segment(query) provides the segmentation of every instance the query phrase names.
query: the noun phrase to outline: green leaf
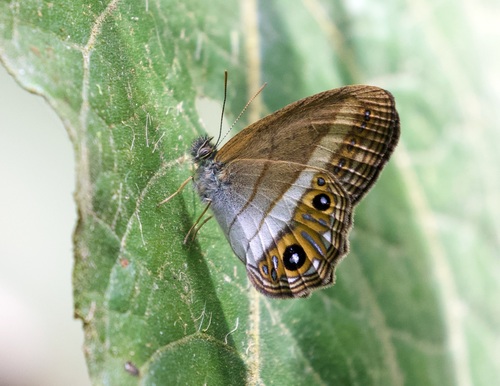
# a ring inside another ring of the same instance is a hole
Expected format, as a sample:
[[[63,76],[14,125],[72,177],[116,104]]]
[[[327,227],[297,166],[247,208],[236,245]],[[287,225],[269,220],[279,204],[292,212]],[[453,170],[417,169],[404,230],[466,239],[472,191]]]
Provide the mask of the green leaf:
[[[500,61],[485,55],[490,47],[470,25],[477,23],[475,17],[448,0],[428,10],[426,4],[345,2],[324,0],[243,2],[205,1],[84,1],[62,2],[1,0],[0,5],[0,59],[22,86],[45,97],[62,118],[74,145],[77,163],[77,200],[79,219],[75,234],[74,296],[76,317],[83,321],[87,362],[93,384],[273,384],[488,385],[498,383],[499,259],[498,153],[495,147],[499,139],[492,116],[499,99],[488,87],[488,76]],[[304,96],[351,83],[375,84],[394,92],[402,121],[402,140],[378,184],[357,208],[350,253],[338,268],[336,286],[314,293],[310,298],[286,301],[263,298],[249,285],[244,267],[234,255],[215,221],[207,223],[189,245],[182,241],[203,207],[190,187],[164,205],[158,205],[192,174],[188,154],[191,141],[203,132],[204,108],[217,117],[220,112],[224,68],[229,70],[227,121],[232,122],[262,82],[269,82],[260,101],[252,103],[243,118],[247,123]]]

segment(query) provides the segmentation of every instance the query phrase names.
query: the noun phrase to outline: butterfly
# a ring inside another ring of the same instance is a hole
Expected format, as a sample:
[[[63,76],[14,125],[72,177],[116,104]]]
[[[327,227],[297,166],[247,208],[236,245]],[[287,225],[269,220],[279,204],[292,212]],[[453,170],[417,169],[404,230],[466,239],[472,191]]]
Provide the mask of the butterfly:
[[[194,141],[191,151],[192,159],[197,167],[193,180],[195,189],[204,203],[208,204],[237,257],[245,264],[248,276],[255,288],[264,295],[277,298],[306,297],[314,290],[334,284],[336,266],[349,250],[348,235],[352,225],[353,209],[372,186],[397,145],[400,133],[400,123],[393,96],[389,92],[377,87],[362,85],[354,85],[326,91],[295,102],[251,124],[218,149],[210,137],[202,136]]]

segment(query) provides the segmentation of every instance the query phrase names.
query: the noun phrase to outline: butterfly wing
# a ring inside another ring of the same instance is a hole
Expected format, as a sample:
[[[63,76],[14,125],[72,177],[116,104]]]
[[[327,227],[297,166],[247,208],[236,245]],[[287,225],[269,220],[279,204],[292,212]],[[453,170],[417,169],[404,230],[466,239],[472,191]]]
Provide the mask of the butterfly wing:
[[[223,188],[212,197],[211,206],[214,215],[223,229],[235,253],[246,265],[248,274],[255,287],[261,292],[272,297],[294,297],[306,296],[313,288],[326,286],[333,283],[335,266],[348,250],[347,234],[352,222],[352,207],[348,195],[327,171],[279,161],[245,160],[236,160],[227,166]],[[287,186],[280,196],[276,198],[276,187]],[[294,183],[289,184],[289,175],[295,175]]]
[[[399,120],[392,95],[385,90],[369,86],[350,86],[324,92],[296,102],[254,123],[233,138],[216,154],[214,162],[221,169],[217,171],[218,184],[210,198],[212,210],[237,256],[246,264],[249,277],[257,289],[267,295],[275,297],[307,296],[313,289],[333,283],[335,266],[348,250],[347,236],[351,226],[353,207],[371,187],[396,146],[399,136]]]
[[[238,159],[260,159],[293,162],[328,170],[343,187],[350,197],[353,204],[357,203],[371,187],[396,146],[400,132],[399,119],[395,106],[394,99],[390,93],[378,87],[359,85],[326,91],[295,102],[249,126],[233,138],[218,152],[216,159],[226,163]]]

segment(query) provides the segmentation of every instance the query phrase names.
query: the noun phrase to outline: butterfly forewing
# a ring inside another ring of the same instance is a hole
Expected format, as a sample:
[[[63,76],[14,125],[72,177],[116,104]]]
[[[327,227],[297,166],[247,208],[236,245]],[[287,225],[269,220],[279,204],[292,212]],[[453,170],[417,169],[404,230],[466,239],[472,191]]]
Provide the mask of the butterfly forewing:
[[[346,107],[334,122],[324,124],[329,125],[333,143],[337,145],[331,156],[328,169],[337,179],[351,196],[353,204],[357,203],[370,188],[376,180],[380,172],[392,153],[399,138],[399,120],[392,95],[381,89],[366,86],[356,90]],[[341,132],[341,137],[337,138],[334,133]],[[318,126],[314,122],[312,126]]]
[[[390,156],[399,139],[399,120],[392,94],[382,89],[371,86],[348,86],[338,89],[330,90],[298,101],[256,122],[231,139],[218,153],[216,158],[225,162],[234,159],[256,159],[279,160],[298,163],[313,167],[323,167],[328,169],[351,196],[353,203],[357,202],[372,185]]]

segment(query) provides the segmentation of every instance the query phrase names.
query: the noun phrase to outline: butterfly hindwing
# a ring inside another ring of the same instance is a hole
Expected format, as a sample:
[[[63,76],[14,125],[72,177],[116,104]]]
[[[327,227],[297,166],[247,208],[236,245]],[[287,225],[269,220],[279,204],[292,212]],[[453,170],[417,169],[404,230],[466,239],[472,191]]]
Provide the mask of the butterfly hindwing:
[[[307,296],[313,289],[330,285],[334,283],[334,271],[337,264],[348,251],[348,242],[347,237],[352,221],[352,209],[349,198],[328,173],[323,172],[312,169],[305,169],[290,188],[304,190],[301,198],[296,202],[293,194],[289,199],[291,204],[295,204],[292,219],[287,223],[282,223],[283,231],[278,233],[255,266],[247,264],[248,275],[256,288],[260,291],[274,297]],[[271,214],[265,221],[274,221]],[[286,200],[288,193],[282,198]]]
[[[319,169],[304,168],[303,165],[272,161],[257,161],[237,160],[227,165],[228,176],[239,176],[235,179],[230,177],[224,190],[224,197],[220,197],[212,202],[213,213],[221,225],[234,251],[246,265],[250,279],[258,290],[270,296],[279,297],[306,296],[313,288],[333,284],[334,270],[337,263],[347,252],[348,247],[347,236],[352,220],[352,207],[348,195],[328,171]],[[245,203],[237,206],[239,210],[230,214],[226,209],[235,206],[227,205],[228,201]],[[274,186],[287,187],[282,189],[273,188]],[[276,191],[280,191],[280,197],[276,196]],[[253,181],[249,185],[243,182]]]

